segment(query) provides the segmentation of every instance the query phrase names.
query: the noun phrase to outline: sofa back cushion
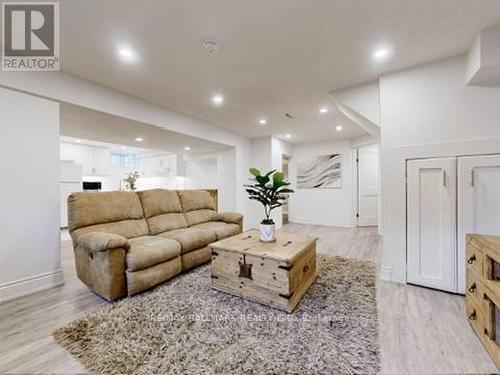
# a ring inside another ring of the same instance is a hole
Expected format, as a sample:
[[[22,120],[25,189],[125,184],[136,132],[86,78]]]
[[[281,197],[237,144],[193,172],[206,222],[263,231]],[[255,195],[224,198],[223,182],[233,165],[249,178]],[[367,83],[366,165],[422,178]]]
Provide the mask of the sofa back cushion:
[[[210,221],[216,213],[215,202],[209,192],[202,190],[179,190],[178,193],[186,221],[189,226]]]
[[[96,231],[119,234],[127,238],[131,238],[149,234],[140,199],[136,193],[132,192],[118,191],[113,192],[79,193],[71,194],[68,198],[68,213],[69,229],[71,234],[74,239],[83,234]]]
[[[188,225],[182,212],[182,206],[177,192],[172,190],[156,189],[144,191],[138,193],[142,203],[150,234],[154,235],[175,229],[186,228]]]

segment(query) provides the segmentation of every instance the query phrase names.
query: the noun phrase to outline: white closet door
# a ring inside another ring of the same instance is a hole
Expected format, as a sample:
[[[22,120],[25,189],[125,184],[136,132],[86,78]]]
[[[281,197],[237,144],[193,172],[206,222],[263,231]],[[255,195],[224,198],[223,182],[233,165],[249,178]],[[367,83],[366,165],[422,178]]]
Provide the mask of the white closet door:
[[[456,292],[456,158],[440,158],[438,159],[414,160],[407,162],[408,183],[407,188],[408,220],[407,251],[407,281],[411,283],[452,292]]]
[[[467,233],[472,233],[500,235],[500,155],[491,155],[489,156],[483,156],[465,157],[459,158],[458,171],[458,263],[457,271],[458,293],[465,293],[466,255],[466,250],[465,237]]]
[[[378,226],[378,205],[379,186],[378,174],[379,148],[377,144],[373,145],[363,146],[358,149],[358,226]]]

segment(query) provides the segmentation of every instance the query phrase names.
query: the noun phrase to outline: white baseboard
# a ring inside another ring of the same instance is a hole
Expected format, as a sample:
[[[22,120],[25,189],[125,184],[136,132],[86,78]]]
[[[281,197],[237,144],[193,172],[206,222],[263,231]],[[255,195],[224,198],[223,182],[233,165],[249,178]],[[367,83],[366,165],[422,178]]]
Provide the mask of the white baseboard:
[[[391,267],[386,267],[382,266],[380,270],[380,279],[383,280],[388,281],[392,281],[392,271]]]
[[[290,223],[304,224],[313,225],[317,225],[330,226],[348,228],[352,228],[356,226],[356,225],[352,223],[338,222],[327,220],[323,220],[307,219],[296,217],[290,217],[289,219]]]
[[[54,271],[18,280],[1,285],[0,286],[0,302],[4,302],[28,295],[44,290],[59,286],[64,284],[64,277],[62,269]]]

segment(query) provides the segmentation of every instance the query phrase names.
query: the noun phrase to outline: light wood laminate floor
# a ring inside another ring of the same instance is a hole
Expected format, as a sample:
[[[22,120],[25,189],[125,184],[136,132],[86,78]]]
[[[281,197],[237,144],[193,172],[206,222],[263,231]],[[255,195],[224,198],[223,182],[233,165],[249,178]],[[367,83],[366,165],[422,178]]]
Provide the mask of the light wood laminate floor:
[[[463,297],[418,287],[385,282],[380,282],[378,286],[378,296],[382,373],[489,373],[498,371],[470,327],[465,316]],[[76,277],[70,241],[62,241],[63,265],[66,282],[64,286],[42,292],[0,305],[0,373],[86,373],[79,362],[53,341],[51,334],[54,329],[107,303],[90,292]],[[359,259],[370,259],[380,266],[381,254],[381,240],[375,228],[341,228],[296,224],[287,224],[283,230],[319,237],[318,253],[346,256]],[[62,238],[67,240],[67,235],[63,234]]]

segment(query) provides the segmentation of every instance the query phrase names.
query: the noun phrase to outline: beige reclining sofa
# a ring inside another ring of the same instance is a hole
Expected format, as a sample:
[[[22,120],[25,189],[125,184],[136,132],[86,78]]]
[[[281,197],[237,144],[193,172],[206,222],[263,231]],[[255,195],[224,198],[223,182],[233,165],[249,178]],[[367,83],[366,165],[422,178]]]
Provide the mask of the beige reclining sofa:
[[[123,191],[90,193],[74,193],[68,197],[68,207],[69,229],[73,242],[77,275],[93,292],[109,300],[115,300],[125,296],[131,296],[155,286],[184,271],[211,260],[210,243],[242,232],[242,215],[235,213],[218,213],[212,196],[205,190],[170,190],[156,189],[138,192],[127,192]]]

